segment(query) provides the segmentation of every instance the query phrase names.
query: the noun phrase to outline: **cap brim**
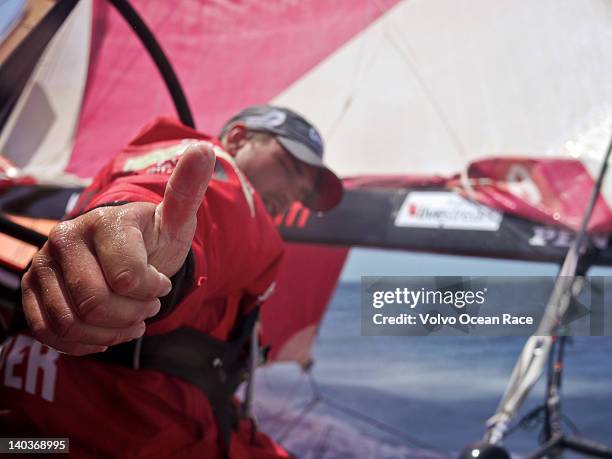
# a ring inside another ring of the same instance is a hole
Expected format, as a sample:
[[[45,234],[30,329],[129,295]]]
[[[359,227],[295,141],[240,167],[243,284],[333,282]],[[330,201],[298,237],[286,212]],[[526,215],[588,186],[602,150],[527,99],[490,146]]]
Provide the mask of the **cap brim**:
[[[307,164],[317,167],[325,167],[325,166],[321,158],[305,145],[300,142],[283,136],[277,135],[276,138],[279,143],[290,153],[296,158]]]
[[[276,136],[279,143],[292,155],[299,160],[309,165],[320,169],[320,173],[315,191],[302,203],[309,208],[316,211],[327,211],[332,209],[338,205],[342,199],[343,193],[343,185],[341,180],[330,169],[326,167],[321,158],[300,142],[281,136]]]
[[[330,170],[326,166],[320,167],[321,171],[315,192],[308,199],[304,201],[304,205],[313,210],[318,211],[328,211],[336,207],[342,200],[344,188],[341,180]]]

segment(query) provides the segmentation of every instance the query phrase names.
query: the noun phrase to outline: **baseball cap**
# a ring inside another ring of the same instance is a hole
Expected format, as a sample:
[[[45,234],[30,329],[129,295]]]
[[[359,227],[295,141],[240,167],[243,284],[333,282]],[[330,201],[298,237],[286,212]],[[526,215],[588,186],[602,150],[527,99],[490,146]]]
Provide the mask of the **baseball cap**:
[[[338,205],[342,198],[343,192],[343,186],[341,180],[323,162],[324,147],[322,138],[316,128],[299,114],[287,108],[268,105],[250,107],[238,113],[227,122],[222,129],[221,136],[225,135],[232,125],[239,122],[244,124],[248,130],[272,134],[288,153],[297,159],[320,170],[317,183],[314,192],[302,202],[307,207],[317,211],[327,211]]]

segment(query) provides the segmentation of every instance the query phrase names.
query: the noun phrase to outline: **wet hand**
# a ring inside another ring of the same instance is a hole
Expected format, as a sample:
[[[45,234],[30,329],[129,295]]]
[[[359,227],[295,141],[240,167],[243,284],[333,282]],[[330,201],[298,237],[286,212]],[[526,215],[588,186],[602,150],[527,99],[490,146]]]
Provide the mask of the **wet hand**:
[[[68,354],[81,355],[104,351],[109,346],[141,337],[145,330],[144,320],[157,314],[160,307],[159,297],[165,296],[171,289],[170,277],[182,266],[190,248],[196,227],[196,213],[201,204],[214,168],[215,156],[209,145],[198,143],[190,146],[182,156],[168,182],[162,202],[158,205],[141,202],[95,209],[72,220],[60,223],[51,232],[48,241],[33,259],[31,266],[22,279],[22,302],[25,315],[34,337],[43,343]]]

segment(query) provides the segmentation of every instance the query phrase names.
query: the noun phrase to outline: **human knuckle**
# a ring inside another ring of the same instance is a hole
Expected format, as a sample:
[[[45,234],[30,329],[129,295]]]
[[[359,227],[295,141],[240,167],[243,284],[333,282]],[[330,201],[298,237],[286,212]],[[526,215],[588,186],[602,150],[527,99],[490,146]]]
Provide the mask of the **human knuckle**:
[[[95,223],[94,225],[97,229],[114,231],[118,225],[119,225],[125,220],[126,212],[121,206],[107,206],[105,207],[101,207],[92,211],[91,215],[92,219]]]
[[[29,279],[34,280],[39,280],[44,277],[47,273],[49,268],[43,265],[36,263],[32,263],[32,264],[29,271]]]
[[[180,202],[189,201],[191,195],[184,187],[178,186],[177,182],[173,181],[169,181],[166,186],[166,193],[170,194],[173,198]]]
[[[89,211],[87,214],[90,218],[95,219],[103,219],[108,210],[106,207],[102,206],[103,207],[98,207]]]
[[[95,320],[105,315],[106,304],[108,299],[108,293],[101,290],[92,290],[86,293],[76,301],[75,309],[79,317],[84,320]]]
[[[72,233],[74,229],[74,224],[69,221],[61,222],[54,226],[50,232],[48,238],[48,244],[52,250],[62,250],[66,246],[70,239]]]
[[[92,210],[86,216],[97,224],[102,224],[108,221],[110,213],[113,211],[113,207],[99,207]]]
[[[140,281],[140,277],[137,271],[134,267],[127,267],[112,274],[109,283],[113,291],[121,295],[127,294],[138,288]]]
[[[40,252],[35,255],[32,261],[26,277],[24,277],[26,283],[33,281],[31,280],[41,281],[47,278],[53,272],[53,268],[48,258],[44,256]]]
[[[76,322],[74,317],[68,310],[60,311],[56,311],[51,308],[48,312],[49,322],[51,330],[55,335],[61,339],[78,338],[75,334],[76,327],[75,326]]]

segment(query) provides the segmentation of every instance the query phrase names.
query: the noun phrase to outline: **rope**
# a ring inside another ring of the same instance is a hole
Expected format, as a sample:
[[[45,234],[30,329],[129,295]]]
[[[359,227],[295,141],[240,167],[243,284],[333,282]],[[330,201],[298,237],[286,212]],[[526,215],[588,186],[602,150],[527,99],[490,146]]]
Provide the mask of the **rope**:
[[[522,417],[517,423],[508,428],[505,437],[505,439],[520,429],[529,432],[533,432],[541,426],[544,422],[546,406],[542,405],[535,408]],[[562,415],[562,419],[564,422],[570,429],[574,435],[581,437],[582,433],[575,423],[566,415]]]
[[[289,409],[293,401],[297,396],[305,378],[300,377],[293,385],[288,395],[285,399],[283,403],[284,406],[276,412],[260,418],[263,421],[272,421],[280,419],[285,417],[285,414]],[[269,391],[274,392],[274,389],[270,383],[267,376],[266,372],[262,373],[264,384]]]
[[[417,448],[425,449],[441,453],[447,453],[447,452],[431,444],[424,442],[405,431],[394,427],[375,418],[360,412],[350,407],[336,401],[332,401],[323,395],[317,382],[312,372],[308,372],[307,377],[313,394],[311,399],[291,422],[287,426],[285,430],[277,436],[277,440],[282,444],[292,431],[299,425],[309,412],[313,410],[319,403],[330,408],[345,414],[390,435],[399,439],[404,443]]]
[[[433,90],[428,85],[425,79],[418,70],[416,65],[404,47],[408,40],[402,39],[398,40],[390,34],[387,35],[389,42],[397,51],[402,60],[407,66],[409,70],[413,75],[438,118],[445,129],[460,156],[467,159],[467,154],[462,142],[457,133],[436,97]],[[371,0],[383,15],[387,10],[376,0]],[[397,30],[394,23],[390,25],[394,27],[390,32],[403,39]]]
[[[302,410],[288,425],[284,432],[280,433],[277,438],[280,443],[284,443],[285,440],[288,436],[302,421],[306,416],[321,400],[315,397],[308,402]]]
[[[375,53],[370,56],[366,60],[366,42],[363,40],[360,47],[351,76],[348,93],[343,103],[340,111],[325,134],[325,138],[328,144],[331,143],[336,132],[351,108],[361,83],[364,77],[365,71],[372,67],[371,62],[376,55]]]

